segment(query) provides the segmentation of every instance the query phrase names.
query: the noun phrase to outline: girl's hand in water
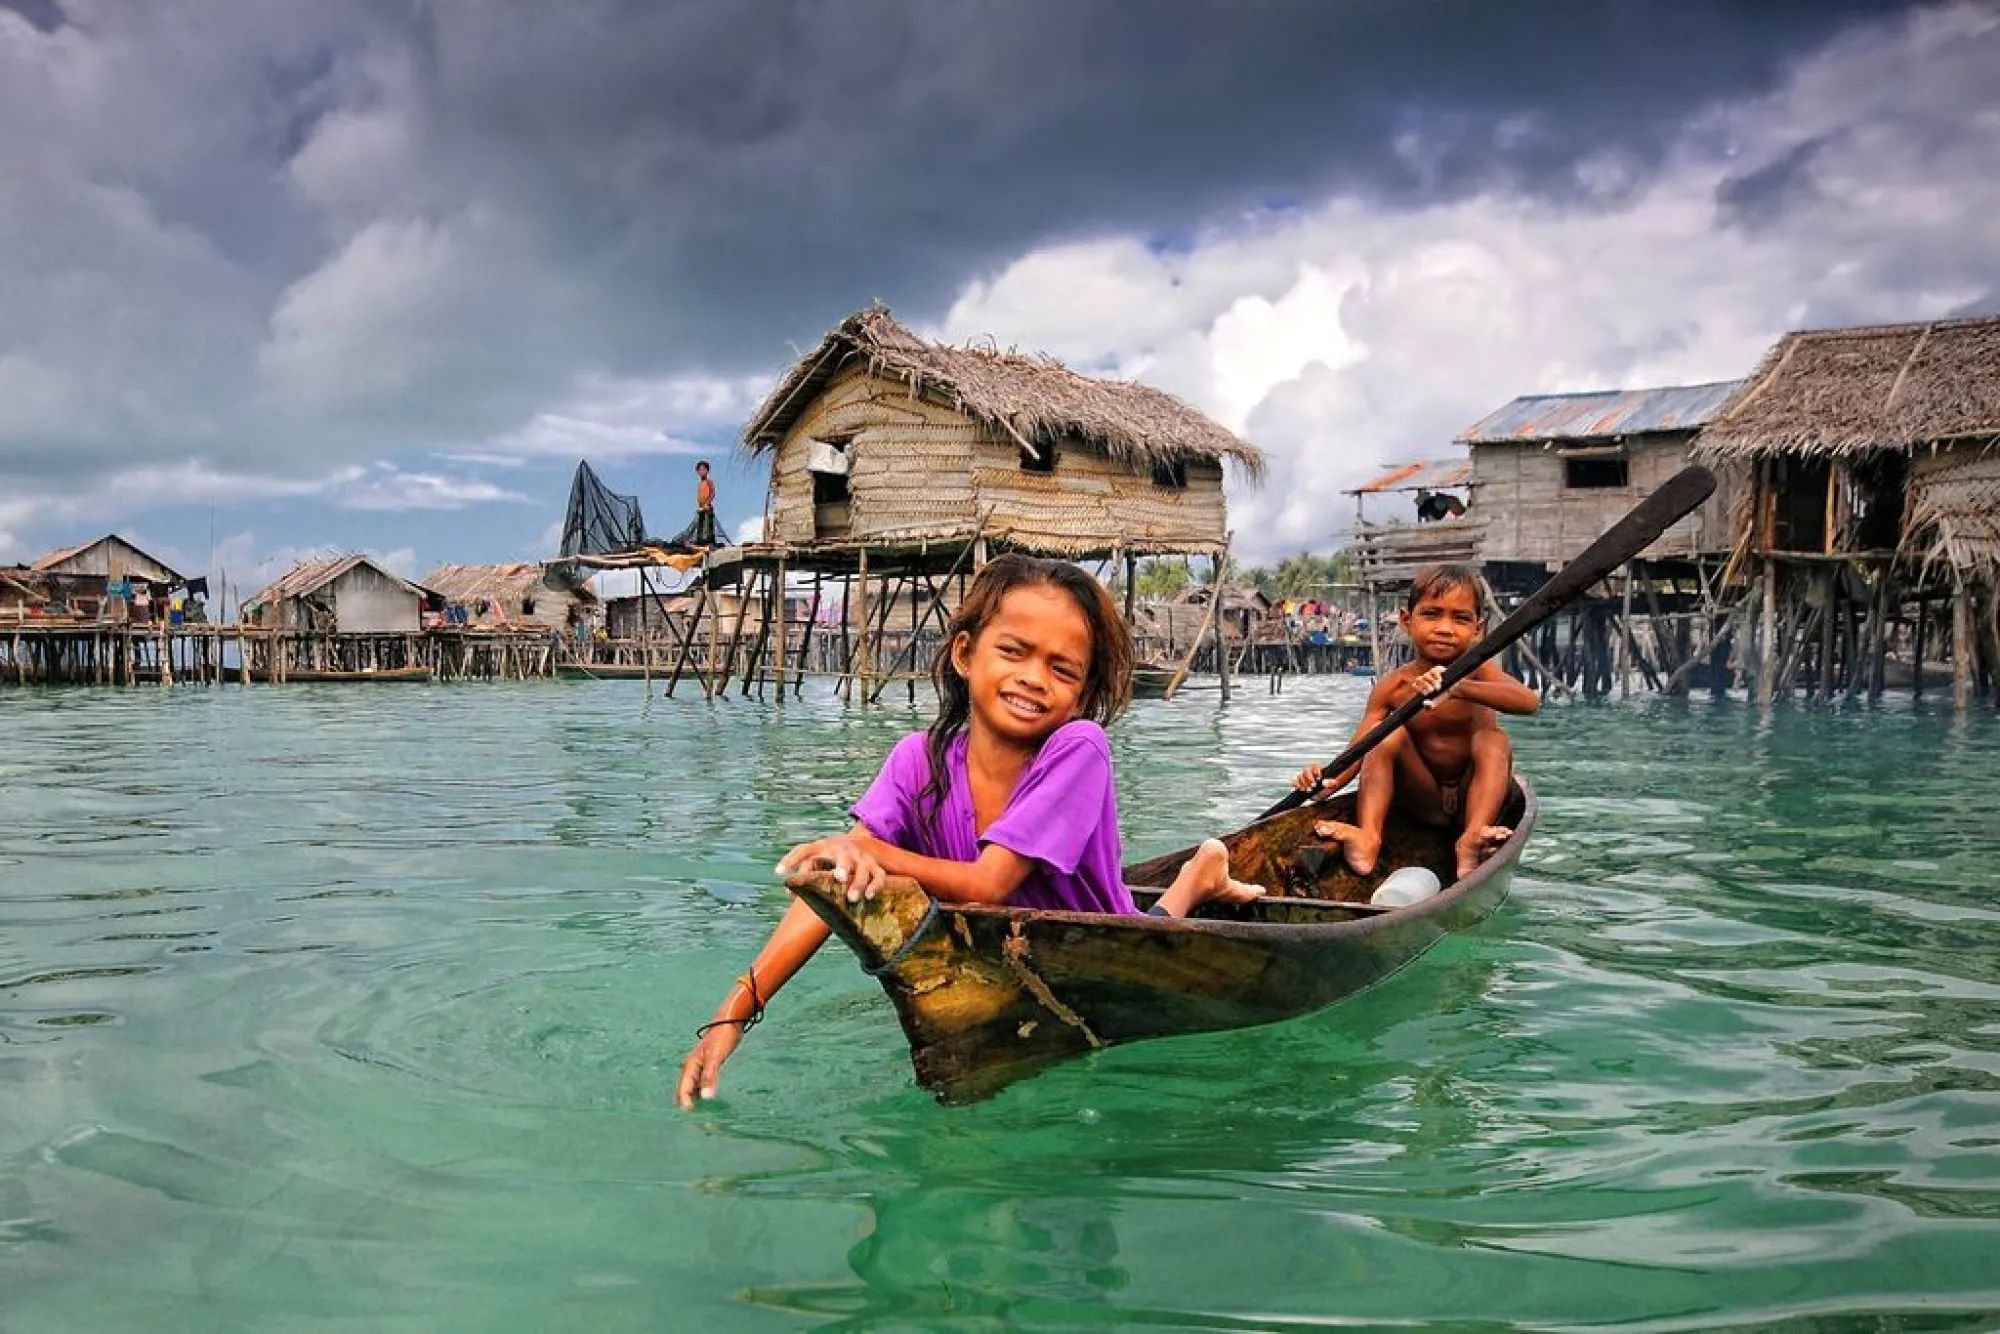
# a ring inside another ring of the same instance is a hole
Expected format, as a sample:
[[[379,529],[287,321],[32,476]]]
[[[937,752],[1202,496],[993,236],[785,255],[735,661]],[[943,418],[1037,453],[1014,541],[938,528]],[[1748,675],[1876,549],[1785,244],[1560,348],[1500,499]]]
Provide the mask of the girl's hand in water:
[[[812,869],[831,869],[836,880],[845,885],[847,901],[851,903],[873,898],[885,878],[885,873],[864,840],[847,834],[812,841],[796,846],[777,864],[776,873],[784,878]]]
[[[708,1029],[697,1041],[681,1067],[676,1100],[682,1109],[694,1107],[697,1097],[707,1100],[716,1096],[721,1069],[743,1039],[744,1029],[742,1023],[724,1022]],[[717,1018],[726,1018],[719,1010]]]

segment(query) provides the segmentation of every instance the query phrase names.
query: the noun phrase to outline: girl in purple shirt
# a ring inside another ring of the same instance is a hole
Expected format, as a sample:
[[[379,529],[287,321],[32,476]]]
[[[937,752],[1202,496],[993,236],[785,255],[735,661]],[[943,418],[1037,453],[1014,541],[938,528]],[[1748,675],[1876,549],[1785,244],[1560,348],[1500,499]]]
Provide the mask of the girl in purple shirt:
[[[852,902],[873,894],[887,874],[912,877],[940,901],[1111,913],[1137,911],[1121,876],[1122,852],[1108,746],[1102,728],[1127,704],[1133,651],[1128,632],[1103,585],[1073,564],[1007,554],[984,567],[952,619],[932,669],[941,711],[928,730],[900,740],[852,813],[857,822],[848,832],[798,845],[777,864],[781,876],[814,866],[830,867]],[[827,938],[830,931],[804,903],[793,903],[749,969],[726,995],[683,1065],[677,1094],[682,1107],[715,1095],[720,1069],[769,1000]],[[1180,917],[1208,899],[1242,902],[1263,890],[1229,879],[1226,849],[1210,839],[1188,863],[1151,911]]]

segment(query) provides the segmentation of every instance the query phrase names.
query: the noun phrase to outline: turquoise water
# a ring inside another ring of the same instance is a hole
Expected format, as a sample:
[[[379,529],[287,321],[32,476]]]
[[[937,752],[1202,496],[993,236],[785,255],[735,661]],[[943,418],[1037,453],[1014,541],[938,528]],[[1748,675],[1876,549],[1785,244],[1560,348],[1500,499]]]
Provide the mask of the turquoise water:
[[[1875,1329],[2000,1324],[2000,723],[1911,710],[1781,714],[1765,725],[1737,704],[1558,706],[1513,728],[1545,813],[1507,908],[1369,994],[1312,1018],[1266,1029],[1134,1045],[1057,1069],[971,1108],[943,1109],[914,1086],[887,1001],[833,950],[787,990],[729,1068],[724,1099],[689,1115],[671,1109],[671,1080],[689,1035],[785,905],[767,869],[789,843],[832,828],[912,711],[655,699],[638,683],[524,685],[0,694],[0,1329],[638,1329],[1371,1326]],[[1352,725],[1365,682],[1299,681],[1274,700],[1254,680],[1225,715],[1198,701],[1142,704],[1114,733],[1129,852],[1150,853],[1242,821]]]

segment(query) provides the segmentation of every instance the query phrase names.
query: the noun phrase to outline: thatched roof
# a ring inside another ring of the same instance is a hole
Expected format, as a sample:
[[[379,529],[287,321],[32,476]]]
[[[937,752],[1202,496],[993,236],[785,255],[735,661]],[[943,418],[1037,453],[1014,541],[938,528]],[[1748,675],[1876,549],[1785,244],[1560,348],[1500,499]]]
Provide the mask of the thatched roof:
[[[450,603],[470,605],[482,599],[517,607],[524,598],[542,595],[567,597],[580,604],[595,605],[599,599],[588,587],[558,587],[545,582],[546,567],[539,563],[512,563],[491,565],[448,564],[439,566],[427,575],[424,586],[442,596]]]
[[[298,562],[285,574],[246,600],[246,604],[275,604],[286,600],[308,596],[357,567],[365,565],[384,578],[402,585],[420,598],[427,590],[393,573],[365,554],[355,553],[330,553]]]
[[[2000,437],[2000,317],[1790,333],[1770,350],[1760,368],[1699,437],[1697,452],[1717,459],[1792,453],[1840,456],[1885,449],[1908,450],[1929,442]]]
[[[1007,433],[1031,456],[1046,442],[1072,436],[1100,445],[1111,457],[1136,468],[1161,462],[1234,460],[1253,476],[1262,475],[1262,453],[1177,397],[1139,383],[1086,377],[1045,356],[1029,357],[988,347],[954,347],[927,342],[896,321],[885,307],[875,306],[847,318],[785,375],[745,427],[742,444],[753,454],[774,448],[794,420],[837,373],[859,362],[877,374],[904,381],[913,394],[928,397]]]

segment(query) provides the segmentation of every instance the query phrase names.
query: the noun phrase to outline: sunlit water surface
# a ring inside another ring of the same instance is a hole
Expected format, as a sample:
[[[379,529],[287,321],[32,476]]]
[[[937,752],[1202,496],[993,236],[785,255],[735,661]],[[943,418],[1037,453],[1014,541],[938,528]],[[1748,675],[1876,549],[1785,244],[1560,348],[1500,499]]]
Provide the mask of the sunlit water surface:
[[[671,1109],[670,1082],[689,1035],[786,905],[767,868],[789,843],[832,829],[915,710],[844,711],[816,687],[803,702],[648,700],[642,684],[5,692],[0,707],[0,1329],[607,1329],[1149,1325],[1199,1329],[1430,1321],[1456,1327],[1979,1328],[2000,1319],[2000,725],[1903,707],[1757,719],[1739,704],[1560,706],[1512,728],[1545,810],[1510,903],[1479,934],[1452,939],[1375,991],[1313,1017],[1261,1030],[1138,1044],[1064,1066],[971,1108],[941,1108],[913,1084],[901,1035],[880,991],[836,948],[802,974],[729,1068],[724,1099],[688,1115]],[[1128,852],[1147,854],[1241,822],[1352,726],[1364,684],[1343,678],[1246,689],[1224,714],[1209,695],[1141,705],[1114,733]]]

